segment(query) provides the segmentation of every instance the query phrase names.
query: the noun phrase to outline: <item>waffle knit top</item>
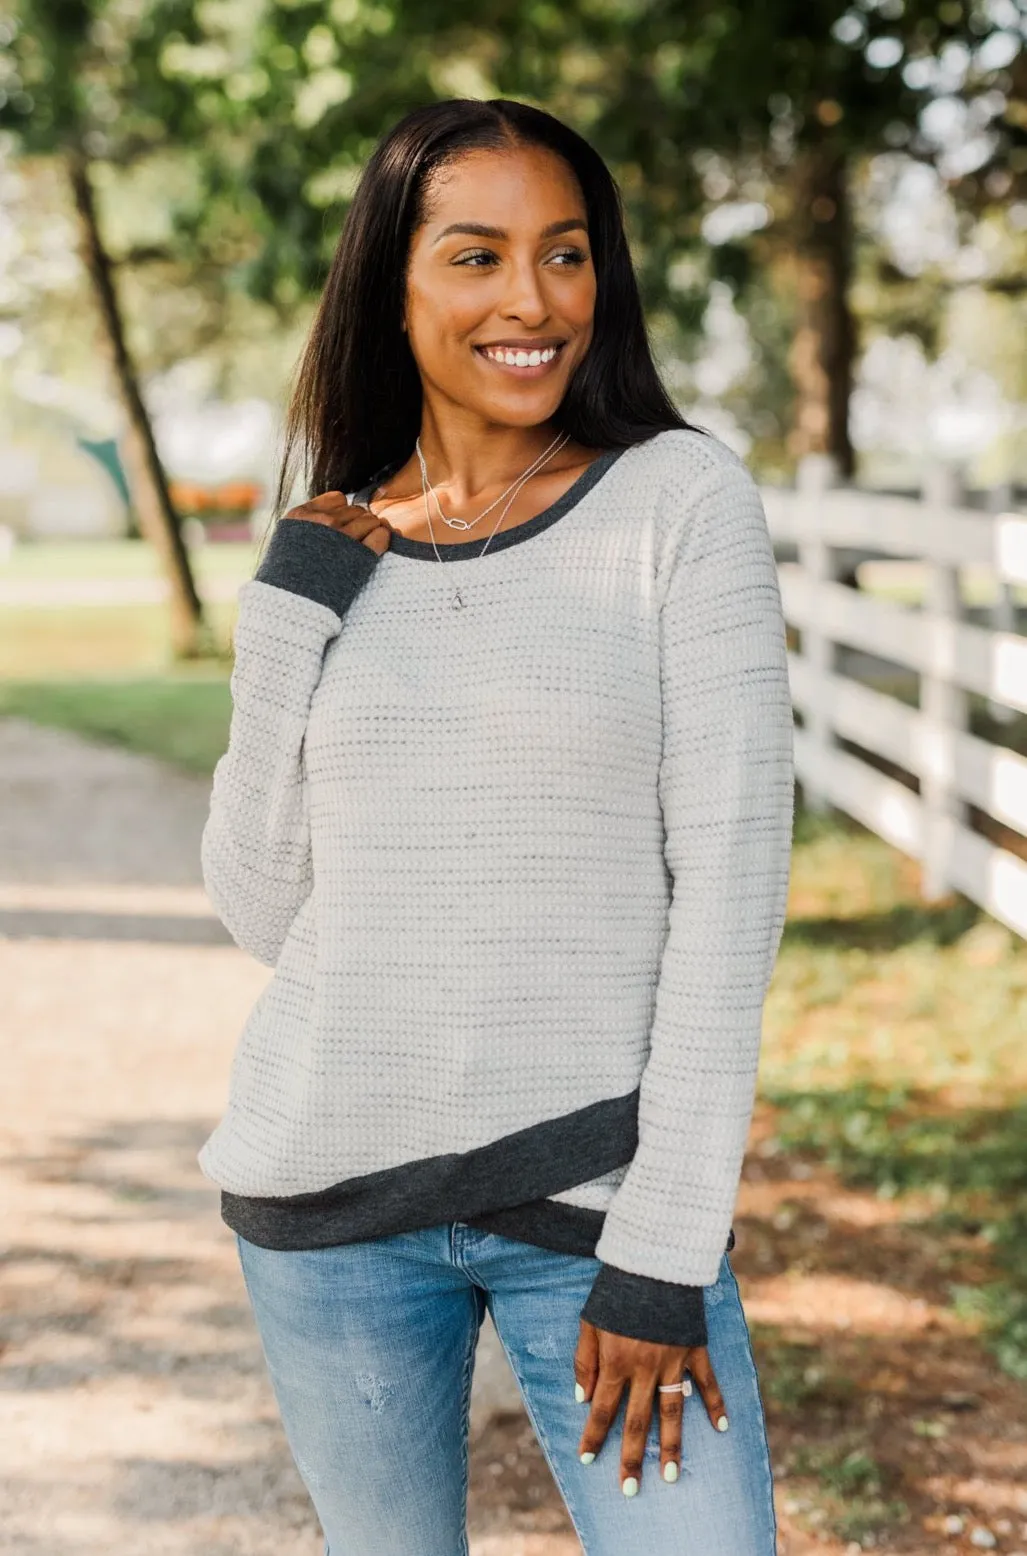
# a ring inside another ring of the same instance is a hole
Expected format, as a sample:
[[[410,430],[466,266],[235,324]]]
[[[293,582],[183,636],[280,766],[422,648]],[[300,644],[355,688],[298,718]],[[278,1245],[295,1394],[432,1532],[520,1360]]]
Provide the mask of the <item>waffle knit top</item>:
[[[342,531],[301,519],[280,519],[256,575],[239,589],[229,743],[215,770],[200,854],[207,893],[235,941],[275,971],[247,1018],[232,1061],[227,1108],[197,1157],[203,1173],[220,1186],[222,1218],[242,1236],[271,1249],[327,1246],[455,1220],[601,1261],[581,1316],[605,1329],[666,1344],[706,1344],[702,1288],[716,1281],[731,1226],[755,1090],[764,1000],[782,934],[788,885],[793,797],[792,717],[778,576],[759,490],[741,459],[709,432],[676,428],[598,458],[554,505],[490,542],[430,545],[395,533],[382,556]]]

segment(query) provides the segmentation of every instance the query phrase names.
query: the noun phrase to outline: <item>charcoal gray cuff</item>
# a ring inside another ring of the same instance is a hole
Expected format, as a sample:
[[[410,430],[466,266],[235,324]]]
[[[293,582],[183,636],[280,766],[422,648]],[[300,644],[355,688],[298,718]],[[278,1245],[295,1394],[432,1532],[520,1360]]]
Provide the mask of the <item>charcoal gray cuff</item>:
[[[276,523],[266,552],[254,576],[258,580],[306,597],[333,610],[342,617],[381,558],[362,542],[340,530],[310,520],[283,518]]]
[[[691,1347],[708,1345],[703,1286],[686,1285],[643,1276],[602,1263],[579,1316],[598,1327],[633,1338],[657,1343]],[[733,1227],[729,1232],[725,1253],[734,1248],[736,1239]]]
[[[597,1327],[635,1339],[679,1346],[707,1346],[707,1337],[703,1287],[678,1284],[623,1271],[611,1265],[602,1264],[579,1316]]]

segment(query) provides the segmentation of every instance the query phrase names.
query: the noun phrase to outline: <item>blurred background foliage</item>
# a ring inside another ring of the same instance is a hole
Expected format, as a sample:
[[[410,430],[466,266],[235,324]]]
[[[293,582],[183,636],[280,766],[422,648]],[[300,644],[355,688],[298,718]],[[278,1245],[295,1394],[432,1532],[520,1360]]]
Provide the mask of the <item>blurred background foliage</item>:
[[[804,454],[828,453],[845,479],[857,475],[852,398],[861,366],[873,378],[874,342],[903,340],[922,366],[954,347],[965,372],[981,372],[1012,405],[1027,401],[1024,332],[1027,243],[1027,19],[1015,0],[504,0],[11,0],[0,11],[0,130],[28,235],[3,303],[46,370],[94,375],[97,339],[105,348],[128,429],[126,460],[141,529],[157,544],[175,588],[176,644],[187,652],[200,615],[140,386],[200,364],[206,394],[282,396],[361,168],[376,138],[409,107],[440,96],[515,96],[551,109],[587,135],[608,161],[620,185],[654,339],[672,391],[706,425],[733,424],[763,479],[788,479]],[[71,282],[51,251],[55,212],[74,223],[80,264]],[[902,204],[919,190],[938,233],[902,230]],[[1016,479],[1015,456],[999,434],[989,450],[995,480]],[[895,353],[877,373],[896,396]]]

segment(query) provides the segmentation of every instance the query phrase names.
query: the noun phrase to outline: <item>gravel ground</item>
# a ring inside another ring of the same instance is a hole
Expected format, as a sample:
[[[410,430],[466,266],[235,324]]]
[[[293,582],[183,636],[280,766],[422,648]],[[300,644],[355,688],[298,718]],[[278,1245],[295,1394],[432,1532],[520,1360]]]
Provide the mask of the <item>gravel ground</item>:
[[[230,1235],[218,1216],[216,1189],[200,1174],[195,1155],[222,1110],[234,1039],[270,972],[237,950],[212,915],[199,878],[198,846],[210,785],[151,760],[11,719],[0,721],[0,978],[7,1105],[0,1120],[0,1190],[6,1258],[0,1284],[0,1550],[34,1556],[322,1556],[316,1518],[282,1435]],[[490,1321],[480,1338],[472,1406],[472,1479],[469,1516],[474,1556],[571,1556],[580,1549],[534,1439]]]

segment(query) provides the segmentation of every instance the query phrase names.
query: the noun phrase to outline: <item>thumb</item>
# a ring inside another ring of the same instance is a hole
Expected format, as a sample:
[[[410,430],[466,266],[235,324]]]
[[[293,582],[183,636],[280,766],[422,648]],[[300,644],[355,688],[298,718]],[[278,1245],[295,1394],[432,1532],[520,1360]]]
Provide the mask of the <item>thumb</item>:
[[[579,1403],[590,1400],[598,1378],[599,1368],[599,1340],[597,1328],[586,1320],[581,1318],[579,1336],[574,1358],[574,1373],[576,1381],[576,1397]]]

